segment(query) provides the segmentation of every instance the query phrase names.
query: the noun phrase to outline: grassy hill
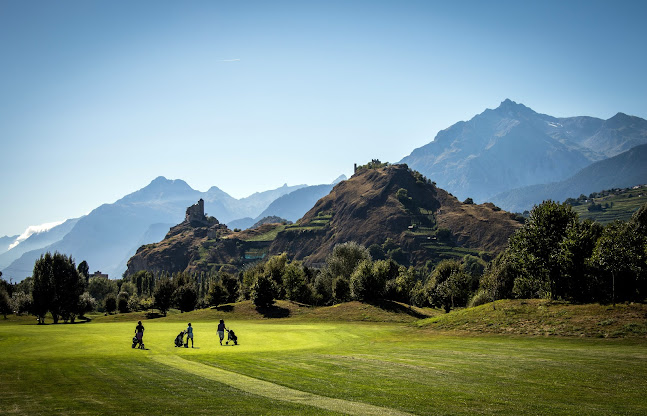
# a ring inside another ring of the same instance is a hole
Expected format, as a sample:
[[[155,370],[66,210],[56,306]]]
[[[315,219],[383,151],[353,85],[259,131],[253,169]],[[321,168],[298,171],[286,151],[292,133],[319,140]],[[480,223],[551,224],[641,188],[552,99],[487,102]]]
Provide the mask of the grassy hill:
[[[533,335],[553,335],[557,336],[613,338],[618,337],[636,337],[647,338],[647,304],[619,304],[615,306],[594,304],[579,305],[543,300],[533,299],[531,300],[502,300],[472,308],[463,309],[419,321],[417,325],[424,328],[439,330],[455,330],[476,333],[487,333]]]
[[[437,262],[444,258],[462,257],[466,254],[481,255],[490,255],[499,251],[505,246],[509,237],[520,225],[514,216],[490,204],[479,205],[462,203],[450,194],[405,165],[393,165],[374,169],[360,169],[349,179],[337,185],[295,224],[287,227],[277,235],[269,251],[276,253],[287,252],[290,257],[315,264],[323,262],[336,244],[353,241],[368,247],[372,245],[383,245],[388,239],[403,251],[398,262],[408,264],[423,264],[428,261]]]
[[[627,221],[643,205],[647,202],[647,185],[642,186],[622,189],[607,190],[593,194],[594,198],[585,197],[587,198],[572,199],[565,201],[570,203],[581,219],[590,219],[604,224],[617,220]],[[596,210],[588,210],[594,204],[600,207]]]
[[[479,334],[495,334],[600,338],[647,338],[647,304],[618,304],[614,307],[610,305],[590,304],[579,305],[562,302],[535,299],[525,300],[502,300],[472,308],[457,309],[445,314],[441,309],[411,307],[397,302],[387,301],[374,305],[354,301],[330,306],[316,307],[279,299],[271,308],[257,309],[250,300],[182,313],[172,308],[164,318],[155,311],[108,315],[96,313],[89,316],[91,323],[111,323],[144,321],[153,322],[216,322],[222,318],[226,321],[321,322],[403,323],[426,330]],[[34,324],[34,317],[9,315],[6,321],[26,325]]]

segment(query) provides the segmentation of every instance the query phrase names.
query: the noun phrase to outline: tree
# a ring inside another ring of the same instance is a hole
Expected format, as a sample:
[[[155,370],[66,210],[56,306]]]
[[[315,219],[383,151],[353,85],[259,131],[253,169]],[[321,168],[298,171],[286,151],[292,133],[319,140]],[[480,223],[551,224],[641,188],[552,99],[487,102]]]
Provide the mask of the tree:
[[[225,272],[221,272],[221,282],[225,289],[226,293],[226,297],[223,302],[230,303],[235,302],[239,296],[239,291],[240,285],[239,281],[237,277],[229,273]]]
[[[594,249],[591,261],[596,266],[603,277],[602,286],[611,292],[611,300],[614,305],[617,300],[629,300],[640,301],[641,289],[644,285],[644,258],[645,254],[644,237],[637,234],[634,224],[617,221],[606,226]]]
[[[348,279],[340,276],[334,279],[332,283],[332,295],[335,302],[345,302],[351,299],[350,285]]]
[[[367,249],[363,246],[351,241],[335,245],[331,254],[326,259],[326,268],[331,277],[331,279],[340,276],[349,279],[353,272],[360,262],[367,260],[371,261],[371,257]]]
[[[412,199],[408,196],[408,192],[406,188],[401,188],[397,190],[395,195],[398,200],[399,201],[404,205],[406,205]]]
[[[333,299],[333,279],[328,271],[317,275],[314,280],[313,295],[313,303],[317,305],[326,305],[331,303]]]
[[[517,262],[520,275],[516,280],[513,291],[517,297],[528,298],[538,297],[542,298],[555,299],[563,296],[563,265],[560,261],[559,251],[560,245],[566,236],[569,227],[574,227],[578,221],[578,216],[570,205],[557,203],[549,200],[533,208],[527,221],[510,239],[507,250],[512,259]]]
[[[0,287],[0,313],[3,314],[5,320],[6,319],[6,315],[12,313],[12,311],[10,299],[7,292],[4,287]]]
[[[38,316],[39,323],[43,323],[45,314],[49,311],[52,316],[54,323],[58,323],[60,317],[73,320],[77,313],[79,295],[83,293],[85,283],[79,274],[72,258],[57,252],[52,255],[49,251],[43,255],[35,263],[33,274],[34,288],[32,293],[34,313]]]
[[[386,283],[392,275],[391,262],[386,260],[379,260],[375,262],[368,260],[364,260],[357,266],[350,279],[351,296],[356,300],[368,302],[373,302],[382,298],[385,292],[386,287]]]
[[[117,300],[116,296],[112,293],[109,293],[104,300],[104,308],[107,313],[110,314],[114,313],[117,309]]]
[[[97,303],[95,299],[86,291],[80,296],[78,309],[81,316],[96,309]]]
[[[88,283],[89,279],[89,266],[87,262],[88,261],[83,260],[78,266],[77,270],[81,276],[85,279],[86,283]]]
[[[308,286],[305,272],[300,262],[292,262],[285,266],[283,277],[283,286],[286,299],[298,302],[306,303],[310,301],[311,291]]]
[[[135,284],[131,282],[123,282],[119,290],[121,292],[119,293],[124,292],[128,294],[128,296],[138,295],[138,291],[137,288]]]
[[[22,291],[15,291],[12,295],[10,301],[12,310],[17,314],[29,313],[32,309],[32,299],[31,294],[28,294]]]
[[[207,295],[207,301],[210,306],[217,306],[223,303],[225,303],[228,295],[226,290],[221,280],[212,284]]]
[[[118,294],[117,299],[117,308],[120,313],[125,313],[129,312],[129,304],[128,306],[130,295],[126,292],[123,292],[123,291]]]
[[[33,289],[32,293],[33,303],[33,313],[37,316],[38,324],[44,324],[45,316],[55,295],[54,288],[54,284],[52,274],[52,257],[51,253],[47,252],[36,261],[32,275],[33,281]]]
[[[167,277],[165,277],[158,281],[154,291],[153,295],[155,302],[155,307],[160,310],[160,311],[165,317],[169,309],[172,303],[175,287],[172,281]]]
[[[591,271],[590,260],[597,241],[602,234],[603,228],[600,224],[589,220],[581,222],[574,222],[568,225],[563,239],[559,244],[556,260],[559,264],[562,278],[556,282],[555,291],[557,296],[571,301],[588,302],[595,299],[598,273]]]
[[[63,255],[59,260],[61,268],[57,279],[56,280],[59,287],[59,297],[61,304],[60,310],[61,316],[65,322],[69,322],[74,323],[76,317],[81,313],[79,310],[79,300],[86,287],[86,280],[77,270],[71,257],[66,259]]]
[[[177,288],[174,293],[174,300],[176,305],[181,312],[185,312],[194,310],[197,304],[198,298],[197,292],[193,284],[186,284]]]
[[[499,299],[513,298],[513,291],[515,280],[521,273],[517,263],[506,250],[497,256],[486,268],[480,282],[481,289],[485,291],[490,299],[493,303],[493,309],[496,309],[494,302]]]
[[[407,268],[403,266],[401,266],[398,271],[398,275],[395,280],[395,287],[396,293],[398,298],[396,299],[407,303],[410,305],[412,304],[412,293],[417,281],[415,268],[411,267]]]
[[[116,282],[105,277],[98,277],[91,277],[89,280],[88,287],[87,289],[91,296],[96,300],[99,305],[102,305],[104,300],[106,296],[113,293],[116,297],[118,288]]]
[[[251,288],[251,299],[255,306],[261,308],[265,308],[271,306],[274,302],[277,292],[275,283],[269,274],[262,274],[257,276],[257,278]]]
[[[442,260],[436,267],[432,273],[425,289],[431,306],[442,307],[448,312],[452,308],[458,306],[466,306],[474,279],[474,277],[464,271],[463,266],[459,261],[453,260]]]
[[[271,256],[263,266],[264,274],[268,275],[272,280],[273,280],[276,292],[276,298],[285,298],[285,292],[282,284],[283,282],[283,277],[288,260],[287,257],[287,253],[283,253],[276,256]]]

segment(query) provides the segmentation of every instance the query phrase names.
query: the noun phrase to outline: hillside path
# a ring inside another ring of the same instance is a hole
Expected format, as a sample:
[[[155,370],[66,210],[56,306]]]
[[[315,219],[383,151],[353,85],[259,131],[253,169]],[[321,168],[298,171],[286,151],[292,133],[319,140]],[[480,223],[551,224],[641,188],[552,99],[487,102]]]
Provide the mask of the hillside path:
[[[186,360],[178,356],[155,355],[150,358],[158,363],[236,388],[243,391],[275,400],[286,401],[357,416],[364,415],[409,416],[415,415],[394,409],[340,399],[332,398],[301,391],[258,379],[193,361]]]

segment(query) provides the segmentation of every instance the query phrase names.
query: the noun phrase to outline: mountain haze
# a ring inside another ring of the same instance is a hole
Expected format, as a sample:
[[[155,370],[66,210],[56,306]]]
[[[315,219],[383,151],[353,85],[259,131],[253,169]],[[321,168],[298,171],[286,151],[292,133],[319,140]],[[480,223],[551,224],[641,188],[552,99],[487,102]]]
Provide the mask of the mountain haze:
[[[569,198],[576,198],[581,194],[588,195],[592,193],[607,189],[624,188],[647,183],[647,145],[639,145],[619,155],[591,164],[566,180],[549,184],[542,184],[516,189],[494,196],[491,201],[498,205],[503,206],[512,211],[519,212],[530,209],[545,200],[563,201]]]
[[[275,190],[256,193],[240,200],[235,199],[216,187],[212,187],[205,193],[193,189],[183,180],[170,180],[160,176],[153,180],[149,185],[122,198],[114,203],[102,205],[80,219],[62,236],[47,246],[41,246],[23,253],[3,270],[3,277],[18,281],[32,274],[34,262],[46,251],[56,251],[71,255],[78,262],[86,260],[92,270],[99,270],[113,278],[119,277],[126,269],[126,262],[141,245],[160,241],[166,234],[171,226],[182,222],[187,208],[201,198],[205,200],[205,209],[209,214],[227,219],[234,219],[246,215],[258,216],[274,199],[306,185],[290,186],[285,185]]]
[[[14,241],[15,246],[0,255],[0,269],[4,269],[9,266],[15,261],[30,251],[42,249],[62,239],[75,225],[79,219],[70,219],[56,226],[45,231],[35,232],[23,241],[16,244],[17,236]],[[13,275],[16,271],[10,268],[4,273],[8,276]],[[31,265],[26,265],[26,270],[30,275],[33,268],[33,262]]]

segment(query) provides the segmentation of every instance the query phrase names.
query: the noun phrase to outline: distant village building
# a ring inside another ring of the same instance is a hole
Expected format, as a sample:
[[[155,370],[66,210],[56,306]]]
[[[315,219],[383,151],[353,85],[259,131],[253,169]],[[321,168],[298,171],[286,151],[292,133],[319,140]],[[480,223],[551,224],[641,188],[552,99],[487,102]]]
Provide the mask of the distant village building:
[[[108,279],[109,278],[108,274],[104,274],[99,271],[95,271],[93,274],[89,275],[89,278],[98,277],[104,278]]]

